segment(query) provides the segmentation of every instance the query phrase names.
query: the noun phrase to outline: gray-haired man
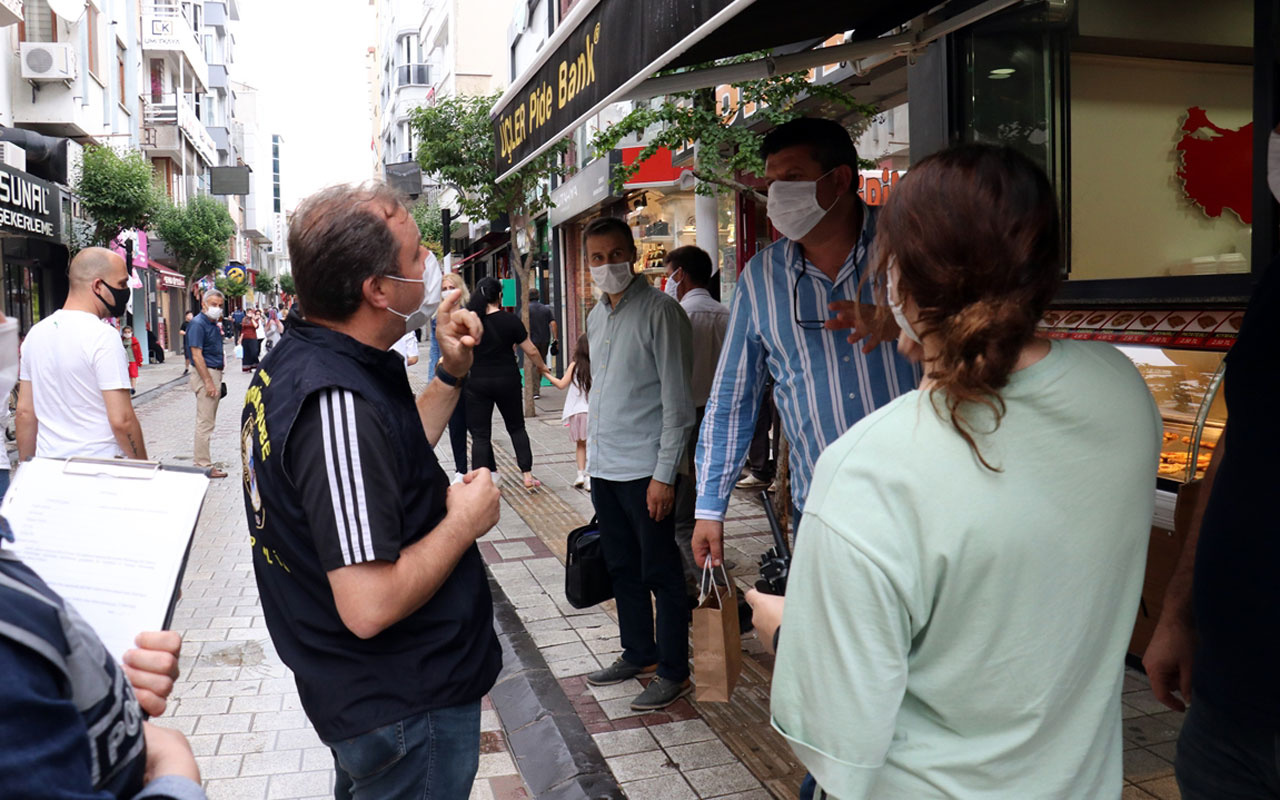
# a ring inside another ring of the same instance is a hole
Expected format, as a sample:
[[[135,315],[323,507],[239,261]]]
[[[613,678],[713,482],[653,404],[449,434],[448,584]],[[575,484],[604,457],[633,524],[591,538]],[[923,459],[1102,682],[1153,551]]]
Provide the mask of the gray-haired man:
[[[196,466],[209,468],[210,478],[226,478],[227,472],[212,466],[210,451],[210,439],[215,426],[217,410],[221,396],[222,375],[225,362],[222,331],[220,326],[225,298],[221,292],[215,289],[204,293],[201,314],[195,316],[188,327],[187,340],[195,370],[189,380],[189,386],[196,396],[197,410],[194,444],[194,462]]]

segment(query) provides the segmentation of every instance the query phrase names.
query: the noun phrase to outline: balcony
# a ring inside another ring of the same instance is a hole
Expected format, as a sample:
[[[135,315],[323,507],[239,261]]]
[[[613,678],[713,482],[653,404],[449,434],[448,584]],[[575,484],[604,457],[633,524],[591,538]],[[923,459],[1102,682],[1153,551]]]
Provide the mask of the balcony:
[[[225,2],[215,2],[212,0],[207,0],[204,4],[204,25],[210,27],[220,29],[226,28],[228,18],[228,14]]]
[[[430,69],[428,64],[407,64],[395,68],[397,87],[408,86],[430,86]]]
[[[202,41],[197,35],[191,22],[178,2],[161,2],[144,2],[142,8],[143,21],[142,44],[144,52],[167,52],[180,53],[186,61],[187,66],[202,88],[208,88],[208,66],[204,56]]]
[[[221,155],[226,156],[230,151],[230,132],[228,128],[224,127],[210,126],[207,129],[215,145],[217,152]]]
[[[143,147],[158,154],[181,159],[181,149],[177,137],[179,131],[208,165],[218,164],[216,143],[183,94],[168,94],[149,97],[144,104],[143,122],[144,126]]]
[[[229,78],[226,66],[218,64],[210,64],[208,86],[209,90],[219,90],[225,93],[229,87]]]

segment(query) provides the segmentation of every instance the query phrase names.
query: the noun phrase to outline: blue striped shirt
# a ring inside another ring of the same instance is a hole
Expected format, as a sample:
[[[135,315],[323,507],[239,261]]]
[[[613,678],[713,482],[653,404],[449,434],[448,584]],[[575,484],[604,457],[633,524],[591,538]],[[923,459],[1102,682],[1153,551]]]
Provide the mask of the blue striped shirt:
[[[763,396],[767,371],[775,380],[774,398],[791,451],[789,460],[793,502],[802,511],[819,453],[866,415],[918,385],[920,370],[898,354],[895,343],[885,342],[867,355],[847,342],[845,332],[800,327],[793,309],[793,290],[797,296],[799,321],[830,319],[829,302],[855,298],[867,262],[875,230],[876,209],[863,207],[864,223],[860,238],[833,281],[803,257],[800,247],[787,239],[779,240],[753,257],[741,274],[734,295],[729,326],[698,441],[696,457],[697,487],[696,518],[722,520],[746,457]],[[863,290],[862,302],[873,302],[869,283]]]

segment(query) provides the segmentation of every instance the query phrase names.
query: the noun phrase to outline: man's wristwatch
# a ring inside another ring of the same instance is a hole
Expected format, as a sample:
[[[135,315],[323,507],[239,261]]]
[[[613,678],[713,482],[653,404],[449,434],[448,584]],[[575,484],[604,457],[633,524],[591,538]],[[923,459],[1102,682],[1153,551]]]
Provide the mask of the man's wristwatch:
[[[449,387],[461,389],[467,380],[469,372],[460,377],[456,377],[445,370],[442,362],[438,362],[435,371],[435,376]]]

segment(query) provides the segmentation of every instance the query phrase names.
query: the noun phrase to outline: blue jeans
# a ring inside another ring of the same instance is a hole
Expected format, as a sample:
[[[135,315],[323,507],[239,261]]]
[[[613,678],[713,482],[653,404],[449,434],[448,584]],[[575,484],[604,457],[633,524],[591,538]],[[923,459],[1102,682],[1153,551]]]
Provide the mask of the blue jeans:
[[[436,325],[437,321],[433,318],[430,324],[428,363],[429,368],[434,375],[435,366],[439,361],[441,357],[441,351],[438,340],[436,336]]]
[[[1280,796],[1280,735],[1277,731],[1252,729],[1206,705],[1203,700],[1196,700],[1188,711],[1178,740],[1175,767],[1176,777],[1183,800],[1277,800]]]
[[[336,800],[452,800],[468,797],[478,768],[481,704],[475,701],[467,704],[422,713],[343,741],[325,743],[334,754],[336,777],[334,794]]]

